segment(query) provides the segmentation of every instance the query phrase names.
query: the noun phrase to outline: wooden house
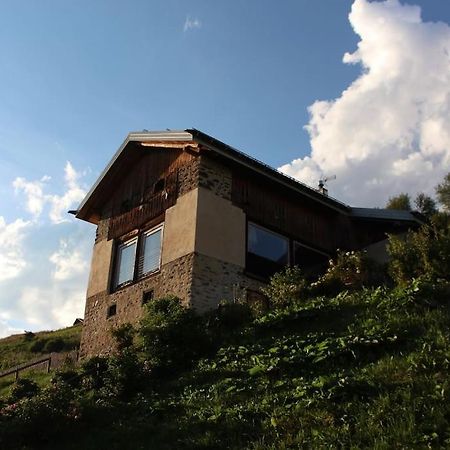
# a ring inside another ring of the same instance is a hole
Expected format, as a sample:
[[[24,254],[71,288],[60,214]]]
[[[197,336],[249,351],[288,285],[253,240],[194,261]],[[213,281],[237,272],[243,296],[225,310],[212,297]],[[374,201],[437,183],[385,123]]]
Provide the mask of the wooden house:
[[[231,300],[255,294],[274,272],[289,264],[299,265],[306,273],[313,274],[320,272],[337,249],[351,250],[369,248],[383,257],[383,247],[377,244],[386,238],[386,232],[402,232],[421,221],[411,212],[350,207],[283,174],[247,155],[195,129],[182,131],[144,132],[130,133],[76,211],[76,217],[96,225],[97,229],[88,287],[80,356],[99,354],[112,348],[110,329],[124,322],[136,322],[142,315],[143,305],[155,298],[171,294],[178,296],[186,305],[201,312],[216,307],[221,300]]]

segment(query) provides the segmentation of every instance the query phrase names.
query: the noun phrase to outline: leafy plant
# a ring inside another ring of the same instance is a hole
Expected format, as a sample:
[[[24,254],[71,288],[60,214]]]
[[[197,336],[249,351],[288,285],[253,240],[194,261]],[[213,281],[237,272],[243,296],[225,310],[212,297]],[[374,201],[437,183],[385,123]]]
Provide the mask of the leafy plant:
[[[177,297],[166,297],[153,301],[146,305],[146,311],[144,317],[140,322],[139,335],[142,341],[142,347],[144,355],[152,367],[164,372],[176,370],[190,366],[195,359],[205,352],[208,346],[208,340],[202,327],[202,322],[192,309],[185,308]]]
[[[307,294],[307,282],[300,268],[296,266],[292,267],[289,266],[272,276],[267,287],[262,288],[262,292],[269,298],[271,303],[277,307],[289,304],[300,300],[306,298]]]
[[[12,388],[9,401],[12,403],[25,398],[29,398],[33,397],[39,393],[40,389],[36,382],[30,379],[26,378],[19,378],[15,383]]]
[[[409,231],[405,236],[389,236],[389,242],[388,249],[390,257],[389,271],[394,281],[399,284],[407,284],[412,278],[423,277],[431,279],[440,279],[450,280],[450,234],[442,233],[435,227],[427,226],[423,226],[419,231]]]

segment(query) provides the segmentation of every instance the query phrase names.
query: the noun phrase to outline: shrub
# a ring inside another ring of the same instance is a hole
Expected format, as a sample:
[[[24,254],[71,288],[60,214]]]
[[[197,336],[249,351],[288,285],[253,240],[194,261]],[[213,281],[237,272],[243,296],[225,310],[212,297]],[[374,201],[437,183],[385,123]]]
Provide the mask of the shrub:
[[[39,338],[35,340],[34,340],[30,347],[30,351],[34,353],[38,353],[43,352],[44,347],[47,341],[46,339]]]
[[[106,383],[108,376],[108,368],[109,370],[108,358],[100,356],[95,356],[85,361],[84,361],[81,367],[81,371],[83,379],[84,386],[88,389],[98,390],[104,387]]]
[[[419,231],[409,231],[406,235],[399,237],[390,235],[388,249],[391,258],[389,266],[389,271],[392,278],[397,284],[403,284],[408,283],[412,278],[425,277],[432,280],[439,279],[450,280],[450,235],[432,226],[423,226]]]
[[[15,383],[12,388],[10,396],[10,402],[13,403],[25,398],[31,398],[38,394],[40,390],[39,386],[32,380],[25,378],[19,378]]]
[[[121,352],[132,347],[134,339],[135,333],[133,326],[129,323],[126,323],[116,328],[111,331],[112,335],[116,342],[117,350]]]
[[[267,287],[261,289],[264,294],[268,296],[271,302],[276,306],[282,306],[305,298],[307,294],[307,283],[303,273],[299,267],[296,266],[292,267],[288,267],[277,273],[272,276]]]
[[[360,289],[366,286],[373,286],[379,284],[384,279],[382,267],[368,257],[364,252],[358,251],[338,251],[337,257],[329,261],[329,266],[326,273],[316,282],[311,285],[311,292],[315,294],[338,294],[342,289],[351,290]]]
[[[61,338],[49,338],[45,343],[43,350],[45,353],[60,352],[64,350],[65,348],[65,341]]]
[[[34,339],[36,334],[31,331],[25,331],[24,340],[26,341],[30,341]]]
[[[81,386],[81,380],[82,382],[81,374],[77,370],[73,369],[68,369],[64,370],[60,370],[55,373],[50,382],[55,385],[64,384],[69,386],[74,389],[79,389]]]
[[[218,308],[211,312],[208,316],[208,324],[210,329],[215,325],[226,328],[232,329],[240,326],[250,321],[252,317],[252,311],[250,307],[247,303],[239,302],[232,303],[230,302],[224,301],[219,304]]]
[[[188,367],[196,358],[205,353],[209,343],[201,319],[190,309],[183,307],[180,300],[175,297],[166,297],[147,304],[145,316],[141,321],[141,326],[139,330],[139,334],[142,340],[142,346],[144,354],[152,367],[164,372],[168,369],[175,370]]]

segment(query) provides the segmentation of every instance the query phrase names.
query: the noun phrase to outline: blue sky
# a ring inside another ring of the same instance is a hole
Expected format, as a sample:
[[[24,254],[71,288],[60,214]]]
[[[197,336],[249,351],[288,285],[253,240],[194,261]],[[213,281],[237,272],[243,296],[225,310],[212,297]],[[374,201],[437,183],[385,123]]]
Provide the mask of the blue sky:
[[[329,191],[340,199],[356,205],[381,206],[392,193],[423,190],[429,193],[450,165],[450,132],[445,120],[449,114],[446,83],[450,81],[448,64],[450,9],[449,0],[412,0],[408,3],[422,7],[421,11],[396,0],[373,2],[366,0],[288,0],[276,3],[267,0],[229,1],[110,1],[3,1],[0,7],[0,223],[0,271],[9,275],[0,276],[0,335],[16,330],[62,326],[82,314],[93,227],[61,214],[64,210],[76,207],[82,192],[89,188],[130,130],[196,127],[303,181],[314,185],[322,174],[338,174]],[[64,265],[64,261],[72,263],[73,272]]]

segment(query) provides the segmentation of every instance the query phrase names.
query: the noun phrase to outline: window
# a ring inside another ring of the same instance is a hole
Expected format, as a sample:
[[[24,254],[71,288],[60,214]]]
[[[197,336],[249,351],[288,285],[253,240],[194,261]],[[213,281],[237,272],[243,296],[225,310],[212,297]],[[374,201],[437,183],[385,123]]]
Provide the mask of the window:
[[[116,264],[115,285],[116,287],[127,283],[133,280],[134,276],[134,268],[136,256],[137,238],[135,238],[127,242],[121,244],[117,247],[116,260]]]
[[[248,229],[247,264],[247,269],[252,273],[266,278],[271,276],[289,263],[289,239],[255,224],[249,222]]]
[[[248,226],[247,249],[247,256],[246,267],[248,272],[266,279],[279,271],[288,264],[299,266],[307,278],[314,278],[323,274],[328,265],[329,256],[325,253],[291,239],[287,237],[269,230],[253,223],[249,222]]]
[[[142,262],[142,267],[139,268],[139,274],[144,275],[159,269],[160,265],[161,247],[162,228],[149,232],[143,234],[142,239],[142,250],[141,254]]]
[[[117,307],[116,304],[113,304],[109,306],[107,310],[107,318],[109,318],[116,315],[117,311]]]
[[[316,277],[324,273],[326,269],[328,264],[329,256],[326,254],[294,241],[293,264],[301,268],[303,272],[306,276],[311,278]]]
[[[118,245],[116,251],[115,268],[114,272],[113,285],[114,289],[124,286],[160,269],[163,226],[161,225],[154,229],[144,232],[133,238]]]
[[[153,300],[154,296],[154,292],[155,291],[151,290],[143,293],[142,302],[143,306],[144,305],[148,303],[152,300]]]

